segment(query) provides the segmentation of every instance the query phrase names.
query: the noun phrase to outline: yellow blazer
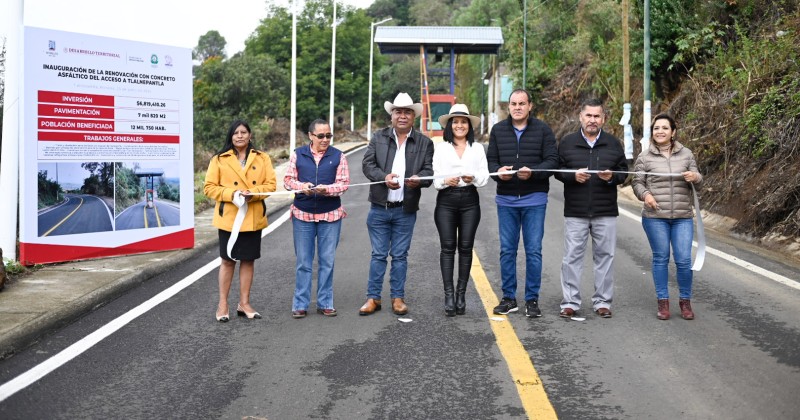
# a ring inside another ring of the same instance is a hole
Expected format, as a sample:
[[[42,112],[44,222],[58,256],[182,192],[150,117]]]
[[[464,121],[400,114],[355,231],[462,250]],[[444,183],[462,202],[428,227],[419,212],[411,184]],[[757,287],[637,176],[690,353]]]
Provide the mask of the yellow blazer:
[[[221,230],[231,231],[238,208],[232,202],[234,193],[238,190],[262,193],[276,191],[276,176],[269,155],[262,151],[252,149],[248,155],[246,164],[243,169],[233,149],[211,159],[207,172],[204,185],[204,195],[216,201],[213,219],[213,225]],[[247,203],[248,210],[241,227],[242,232],[262,230],[267,226],[267,220],[265,198],[254,197]]]

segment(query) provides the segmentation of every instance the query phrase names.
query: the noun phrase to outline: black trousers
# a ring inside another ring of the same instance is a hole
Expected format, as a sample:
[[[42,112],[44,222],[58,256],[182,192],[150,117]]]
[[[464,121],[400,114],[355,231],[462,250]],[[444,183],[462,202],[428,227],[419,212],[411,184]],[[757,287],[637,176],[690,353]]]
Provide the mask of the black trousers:
[[[481,216],[479,196],[476,187],[472,186],[465,187],[451,187],[438,191],[434,216],[434,220],[439,234],[441,247],[440,256],[440,265],[443,279],[446,289],[448,284],[452,286],[456,248],[459,254],[459,267],[458,280],[465,283],[468,281],[472,262],[472,251],[475,237]]]

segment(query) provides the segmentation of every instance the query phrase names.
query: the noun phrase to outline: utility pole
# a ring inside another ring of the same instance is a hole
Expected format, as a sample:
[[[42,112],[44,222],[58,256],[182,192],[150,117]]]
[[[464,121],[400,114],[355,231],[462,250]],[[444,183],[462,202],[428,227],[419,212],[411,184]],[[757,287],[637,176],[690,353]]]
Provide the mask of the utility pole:
[[[372,90],[373,66],[374,44],[374,27],[393,19],[389,17],[378,22],[372,22],[370,25],[370,45],[369,43],[370,51],[369,78],[368,85],[368,98],[367,121],[367,141],[371,140],[372,126],[371,112],[372,110]]]
[[[523,0],[523,62],[523,69],[522,88],[527,90],[526,84],[527,62],[527,4],[527,0]]]
[[[623,116],[619,124],[623,126],[623,140],[626,159],[632,160],[634,153],[632,128],[630,124],[631,113],[630,94],[630,55],[629,22],[629,0],[622,0],[622,26],[623,48]]]
[[[297,59],[297,42],[296,38],[297,18],[297,4],[296,0],[292,0],[292,32],[291,55],[292,59],[291,66],[291,80],[290,103],[290,146],[289,155],[296,149],[296,115],[296,93],[297,71],[296,63]]]
[[[650,136],[651,103],[650,80],[650,0],[644,0],[644,64],[643,87],[644,98],[643,117],[643,136],[641,142],[642,150],[646,150],[649,148]]]
[[[337,10],[336,0],[333,0],[333,12],[332,35],[331,69],[330,91],[329,122],[332,133],[335,134],[334,111],[334,101],[335,79],[336,44]],[[334,145],[335,135],[330,141],[330,145]]]
[[[623,48],[623,103],[630,103],[630,49],[629,45],[630,41],[629,36],[629,0],[622,0],[622,26]]]

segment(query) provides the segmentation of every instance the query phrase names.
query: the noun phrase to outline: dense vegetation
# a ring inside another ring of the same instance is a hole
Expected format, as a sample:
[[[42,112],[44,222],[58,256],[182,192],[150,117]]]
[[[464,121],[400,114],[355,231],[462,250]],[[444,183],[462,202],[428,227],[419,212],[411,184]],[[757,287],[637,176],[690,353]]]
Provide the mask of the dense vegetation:
[[[85,179],[80,191],[83,193],[110,197],[114,198],[114,165],[109,162],[88,162],[80,164],[90,175]]]
[[[45,170],[40,170],[37,175],[38,183],[37,181],[38,199],[37,207],[40,209],[53,205],[59,202],[63,199],[64,192],[61,186],[57,183],[48,179],[48,172]]]
[[[115,204],[114,208],[116,217],[129,207],[142,201],[145,194],[145,189],[140,178],[136,176],[135,171],[138,165],[131,168],[123,166],[121,162],[114,163],[115,169]]]

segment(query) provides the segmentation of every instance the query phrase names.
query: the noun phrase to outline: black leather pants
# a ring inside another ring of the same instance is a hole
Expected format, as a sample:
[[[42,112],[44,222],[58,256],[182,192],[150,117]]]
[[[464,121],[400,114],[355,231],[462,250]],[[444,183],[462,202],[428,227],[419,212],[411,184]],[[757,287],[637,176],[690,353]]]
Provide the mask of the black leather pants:
[[[472,251],[476,233],[480,220],[481,214],[479,197],[477,189],[473,186],[455,188],[451,187],[438,191],[434,216],[434,220],[439,234],[441,247],[440,258],[440,265],[446,293],[453,290],[453,276],[456,248],[459,254],[459,261],[458,280],[465,285],[469,278],[472,260]]]

